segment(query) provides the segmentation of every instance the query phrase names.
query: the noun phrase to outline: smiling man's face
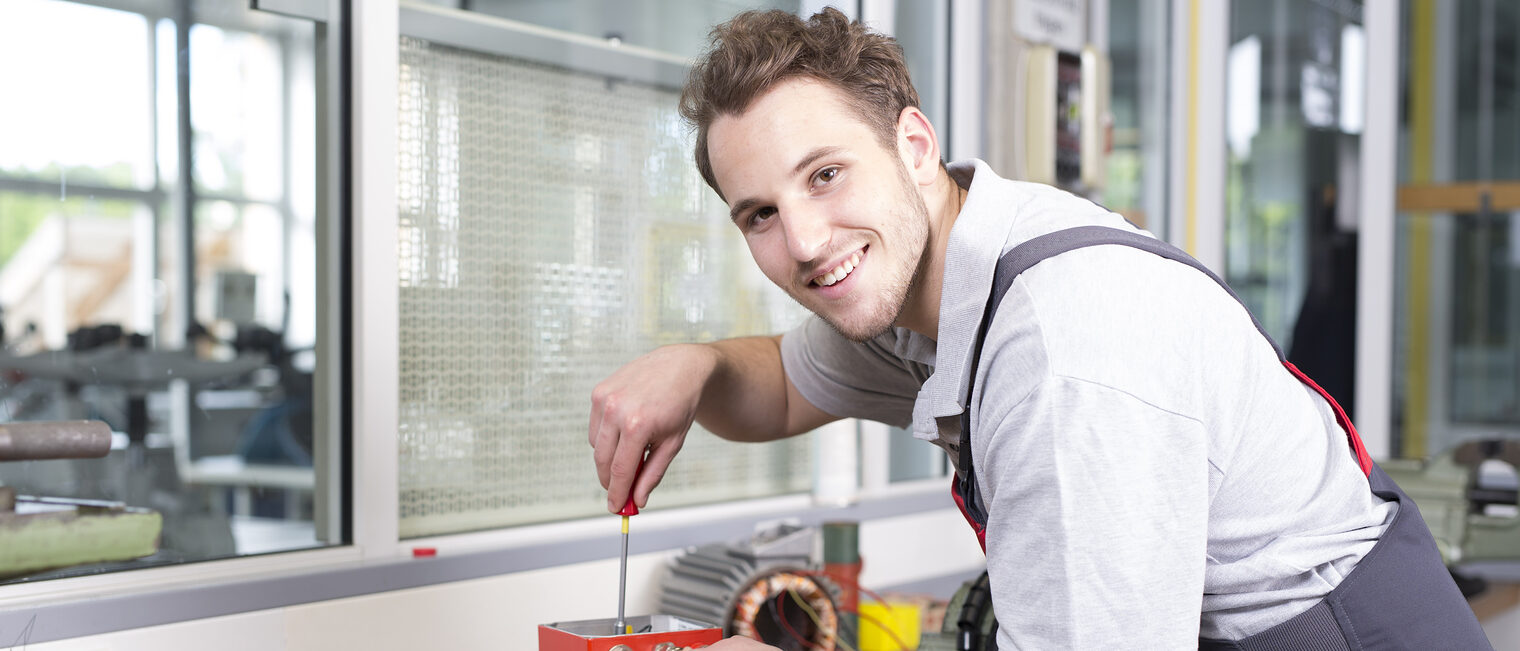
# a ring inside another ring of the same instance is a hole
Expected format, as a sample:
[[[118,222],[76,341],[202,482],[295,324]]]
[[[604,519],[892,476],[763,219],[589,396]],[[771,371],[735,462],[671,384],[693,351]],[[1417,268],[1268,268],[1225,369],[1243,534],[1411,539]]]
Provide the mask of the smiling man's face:
[[[929,214],[896,149],[885,149],[876,135],[832,86],[808,78],[782,81],[739,115],[725,115],[712,122],[707,141],[714,176],[757,263],[768,278],[851,340],[863,341],[887,331],[898,318],[922,269],[929,238]]]

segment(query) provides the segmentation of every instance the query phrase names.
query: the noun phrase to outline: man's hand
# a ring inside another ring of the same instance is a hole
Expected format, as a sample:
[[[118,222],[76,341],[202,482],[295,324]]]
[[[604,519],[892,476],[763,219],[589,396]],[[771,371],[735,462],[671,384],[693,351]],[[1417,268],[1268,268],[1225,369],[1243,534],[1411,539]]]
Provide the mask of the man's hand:
[[[719,641],[719,642],[704,648],[708,651],[781,651],[776,647],[767,645],[747,637],[736,636]]]
[[[588,434],[601,484],[608,490],[608,511],[618,513],[632,494],[637,507],[644,507],[653,488],[659,484],[693,423],[698,420],[710,431],[728,440],[762,442],[799,434],[836,419],[802,398],[784,375],[780,350],[780,335],[726,339],[703,344],[681,344],[662,347],[632,361],[601,382],[593,391]],[[642,473],[637,470],[641,460],[645,461]]]
[[[608,490],[608,511],[615,513],[622,509],[631,491],[636,505],[642,508],[679,450],[696,416],[703,390],[717,363],[717,354],[707,346],[698,344],[661,347],[629,363],[598,384],[593,391],[588,435],[601,484]],[[634,476],[642,459],[645,467],[634,485]]]

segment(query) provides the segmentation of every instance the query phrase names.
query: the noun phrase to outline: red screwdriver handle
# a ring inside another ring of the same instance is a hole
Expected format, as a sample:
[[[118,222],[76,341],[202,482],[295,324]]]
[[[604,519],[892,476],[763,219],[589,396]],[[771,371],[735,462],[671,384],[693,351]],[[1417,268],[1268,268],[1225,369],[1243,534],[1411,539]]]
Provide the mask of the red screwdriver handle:
[[[627,502],[617,514],[621,516],[630,516],[639,514],[639,510],[634,500],[634,485],[641,474],[644,466],[644,461],[642,458],[635,472],[634,482],[630,484]]]

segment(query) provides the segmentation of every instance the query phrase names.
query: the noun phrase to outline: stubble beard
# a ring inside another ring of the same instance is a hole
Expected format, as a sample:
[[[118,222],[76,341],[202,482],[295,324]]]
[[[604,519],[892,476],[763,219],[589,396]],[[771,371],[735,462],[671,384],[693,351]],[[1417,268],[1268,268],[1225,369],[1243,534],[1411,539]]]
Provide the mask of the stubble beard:
[[[845,322],[837,315],[832,317],[809,308],[843,337],[857,343],[869,341],[890,331],[906,307],[909,296],[926,273],[925,267],[929,259],[929,214],[922,197],[913,186],[904,169],[899,168],[900,189],[904,195],[897,204],[905,208],[889,222],[895,227],[885,234],[883,240],[891,238],[898,247],[917,247],[916,253],[896,268],[887,270],[890,274],[879,288],[875,300],[869,304],[870,312],[851,322]],[[880,260],[891,264],[893,260]]]

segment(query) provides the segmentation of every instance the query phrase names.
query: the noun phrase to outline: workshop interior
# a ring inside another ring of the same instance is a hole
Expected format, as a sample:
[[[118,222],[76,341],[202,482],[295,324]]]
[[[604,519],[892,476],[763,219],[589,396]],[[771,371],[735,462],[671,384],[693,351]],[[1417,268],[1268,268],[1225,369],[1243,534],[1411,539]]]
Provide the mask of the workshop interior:
[[[830,5],[901,42],[921,102],[951,160],[981,158],[1010,178],[1052,184],[1093,200],[1195,256],[1226,280],[1285,353],[1345,406],[1379,464],[1416,500],[1448,566],[1496,648],[1520,648],[1520,2],[1505,0],[290,0],[5,0],[0,9],[0,413],[0,647],[39,649],[248,649],[403,648],[676,651],[743,634],[783,649],[992,649],[996,628],[982,554],[949,496],[950,466],[940,449],[878,422],[845,420],[788,441],[728,443],[696,426],[643,512],[610,515],[586,442],[590,389],[622,364],[659,345],[784,332],[807,315],[757,270],[721,199],[702,183],[676,100],[711,27],[749,8],[810,14]]]

